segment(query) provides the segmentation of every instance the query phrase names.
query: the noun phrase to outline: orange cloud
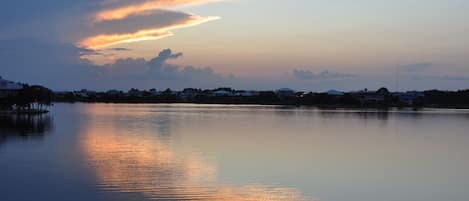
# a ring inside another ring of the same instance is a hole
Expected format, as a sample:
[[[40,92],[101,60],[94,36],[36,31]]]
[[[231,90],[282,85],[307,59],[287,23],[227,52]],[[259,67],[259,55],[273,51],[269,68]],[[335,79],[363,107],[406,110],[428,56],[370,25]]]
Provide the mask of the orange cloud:
[[[220,0],[150,0],[139,4],[135,4],[111,9],[104,10],[99,12],[95,15],[95,21],[97,22],[111,20],[117,20],[126,18],[131,15],[135,15],[144,14],[151,10],[172,7],[186,5],[202,4],[211,2],[222,1]]]
[[[91,49],[97,49],[119,44],[133,42],[148,40],[155,40],[174,35],[169,31],[177,29],[194,26],[210,21],[219,19],[219,17],[203,17],[192,15],[187,19],[177,24],[174,24],[163,27],[143,29],[135,32],[122,34],[103,34],[89,37],[84,39],[78,43],[78,47],[83,47]]]

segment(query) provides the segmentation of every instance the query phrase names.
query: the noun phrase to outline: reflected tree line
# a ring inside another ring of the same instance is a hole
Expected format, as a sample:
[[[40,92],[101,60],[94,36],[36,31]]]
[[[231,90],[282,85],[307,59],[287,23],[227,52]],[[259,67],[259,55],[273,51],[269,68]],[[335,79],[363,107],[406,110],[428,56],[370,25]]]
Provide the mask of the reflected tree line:
[[[53,119],[48,115],[41,114],[43,115],[0,115],[0,142],[5,141],[9,138],[12,137],[28,138],[33,137],[42,137],[53,129]]]

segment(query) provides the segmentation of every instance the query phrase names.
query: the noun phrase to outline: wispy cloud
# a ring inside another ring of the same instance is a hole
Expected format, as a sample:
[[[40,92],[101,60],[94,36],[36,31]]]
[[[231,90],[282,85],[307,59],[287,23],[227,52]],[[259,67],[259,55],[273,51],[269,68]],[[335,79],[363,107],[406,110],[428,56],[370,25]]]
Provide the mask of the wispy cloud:
[[[172,30],[198,25],[210,21],[220,19],[219,17],[204,17],[192,15],[186,19],[177,23],[168,25],[167,26],[159,27],[144,29],[129,33],[117,34],[102,34],[85,38],[78,43],[78,46],[92,49],[96,49],[108,47],[114,45],[126,43],[133,42],[148,40],[154,40],[159,39],[173,35]]]
[[[92,49],[101,49],[120,44],[140,41],[161,39],[173,35],[172,30],[194,26],[210,21],[220,19],[220,17],[215,16],[203,17],[198,15],[182,12],[167,10],[169,8],[175,8],[181,6],[194,5],[220,1],[222,0],[138,0],[130,2],[119,1],[114,1],[104,2],[101,10],[97,11],[91,24],[92,30],[89,36],[83,38],[77,42],[77,47]]]
[[[150,0],[134,4],[108,9],[103,10],[99,12],[95,15],[95,22],[105,21],[110,20],[118,20],[126,18],[132,15],[145,15],[149,11],[157,9],[162,9],[179,6],[186,5],[194,5],[207,3],[214,2],[222,0]]]
[[[315,73],[309,70],[294,69],[293,72],[294,77],[300,80],[307,80],[326,79],[337,79],[341,78],[354,77],[354,75],[341,73],[325,70],[319,73]]]
[[[117,48],[111,48],[105,50],[118,51],[129,51],[132,49],[127,48],[115,47]]]
[[[436,80],[445,81],[467,81],[469,80],[469,76],[465,76],[463,75],[459,76],[455,75],[439,75],[428,74],[424,75],[412,75],[411,78],[415,80],[433,80],[438,81]]]

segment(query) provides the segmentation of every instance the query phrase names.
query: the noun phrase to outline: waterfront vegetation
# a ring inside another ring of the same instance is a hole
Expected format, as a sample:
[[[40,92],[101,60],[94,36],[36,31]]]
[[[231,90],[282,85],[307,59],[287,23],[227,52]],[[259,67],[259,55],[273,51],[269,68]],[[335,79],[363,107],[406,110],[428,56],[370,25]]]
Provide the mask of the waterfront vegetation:
[[[469,108],[469,90],[450,91],[434,90],[421,91],[391,92],[386,88],[371,90],[366,89],[347,92],[332,90],[325,92],[314,92],[296,91],[286,88],[260,91],[250,90],[239,90],[231,88],[202,89],[192,88],[187,88],[181,91],[176,91],[169,89],[160,91],[155,89],[143,90],[133,88],[127,91],[118,90],[94,91],[84,89],[77,91],[67,91],[55,92],[43,86],[22,84],[12,82],[8,82],[9,86],[5,85],[0,90],[0,114],[15,114],[20,113],[25,114],[46,113],[48,108],[54,102],[82,102],[123,103],[184,103],[207,104],[245,104],[278,105],[312,106],[330,108],[381,108],[402,107],[421,108],[425,107],[442,108]]]
[[[37,85],[30,86],[25,84],[23,84],[21,89],[13,91],[9,91],[8,93],[4,93],[0,99],[0,113],[6,114],[15,113],[25,114],[40,113],[46,113],[48,107],[52,105],[54,94],[51,90],[45,87]]]
[[[426,91],[391,92],[385,88],[381,88],[375,91],[371,91],[366,89],[360,91],[344,92],[332,90],[327,92],[306,92],[296,91],[289,89],[281,89],[274,91],[255,91],[237,90],[230,88],[220,88],[208,90],[189,88],[179,91],[174,91],[170,89],[159,91],[155,89],[145,90],[139,90],[133,88],[127,91],[111,90],[104,92],[89,91],[84,89],[79,91],[55,92],[55,101],[60,102],[93,102],[116,103],[186,103],[209,104],[253,104],[276,105],[299,105],[325,107],[365,107],[378,108],[401,107],[411,107],[415,108],[426,107],[461,108],[469,108],[469,90],[451,91],[430,90]]]

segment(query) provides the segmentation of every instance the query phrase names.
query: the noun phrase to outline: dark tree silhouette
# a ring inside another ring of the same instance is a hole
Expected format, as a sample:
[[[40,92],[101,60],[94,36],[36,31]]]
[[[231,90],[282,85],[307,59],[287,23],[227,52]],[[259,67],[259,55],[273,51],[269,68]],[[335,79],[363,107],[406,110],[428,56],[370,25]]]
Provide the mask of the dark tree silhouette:
[[[10,103],[11,104],[15,105],[18,110],[43,110],[47,107],[51,105],[53,100],[54,95],[52,91],[49,89],[42,86],[34,85],[35,86],[23,85],[23,89],[19,90],[17,94]]]

